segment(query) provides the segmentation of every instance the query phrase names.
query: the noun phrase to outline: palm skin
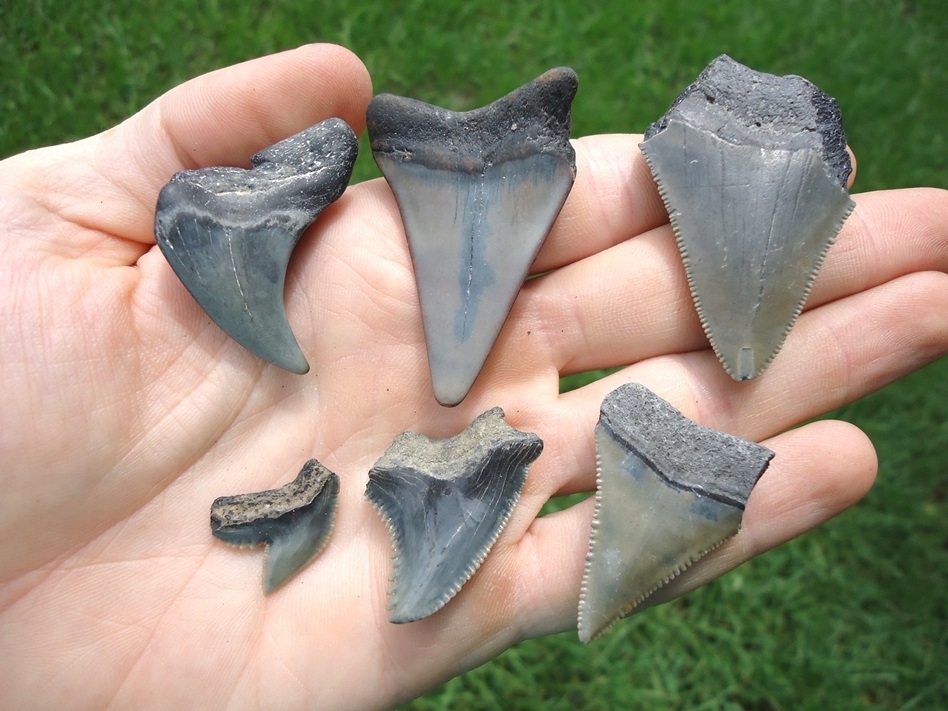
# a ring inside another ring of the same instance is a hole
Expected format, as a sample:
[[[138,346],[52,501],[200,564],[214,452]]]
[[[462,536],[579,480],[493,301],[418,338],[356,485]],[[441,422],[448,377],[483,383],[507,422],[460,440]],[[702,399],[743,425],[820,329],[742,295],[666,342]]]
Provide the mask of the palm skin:
[[[703,424],[763,442],[778,454],[750,498],[741,533],[674,582],[671,592],[682,593],[817,525],[857,501],[873,481],[876,465],[871,443],[851,424],[824,421],[787,429],[866,393],[948,352],[948,194],[933,189],[864,194],[827,259],[804,314],[772,367],[757,381],[735,384],[717,364],[697,321],[667,218],[632,135],[577,140],[578,181],[533,270],[550,273],[526,284],[473,391],[458,408],[444,409],[432,397],[414,282],[402,227],[390,191],[382,180],[354,186],[301,239],[286,282],[288,318],[313,369],[300,377],[267,365],[227,338],[199,309],[154,245],[153,222],[157,192],[176,170],[222,164],[247,165],[251,153],[320,120],[337,115],[361,131],[371,86],[361,62],[341,48],[316,45],[247,63],[189,81],[110,132],[73,144],[24,154],[0,164],[1,393],[0,465],[0,696],[4,707],[386,708],[482,662],[521,639],[573,627],[593,502],[536,519],[549,497],[594,487],[593,429],[603,395],[624,381],[640,381]],[[480,571],[445,609],[420,623],[391,625],[385,605],[392,556],[388,531],[363,496],[369,468],[398,433],[407,430],[448,437],[497,404],[515,428],[538,433],[546,444],[507,527]],[[269,598],[261,595],[259,551],[238,551],[211,538],[207,512],[214,497],[284,484],[313,456],[341,476],[336,529],[322,555]],[[627,364],[628,368],[580,390],[559,395],[558,377],[569,372]]]

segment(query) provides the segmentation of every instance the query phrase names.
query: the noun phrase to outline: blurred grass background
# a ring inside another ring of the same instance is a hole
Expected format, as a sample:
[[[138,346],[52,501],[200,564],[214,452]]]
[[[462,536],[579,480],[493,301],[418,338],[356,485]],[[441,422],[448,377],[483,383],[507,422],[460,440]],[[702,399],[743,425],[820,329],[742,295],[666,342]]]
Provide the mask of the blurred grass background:
[[[942,0],[721,1],[704,5],[683,0],[578,2],[399,2],[168,0],[153,4],[83,0],[8,0],[0,4],[0,158],[33,147],[80,138],[115,124],[167,89],[201,72],[315,40],[345,44],[363,58],[374,78],[375,90],[399,93],[458,110],[486,104],[555,65],[570,65],[580,74],[580,92],[573,106],[573,135],[643,131],[712,58],[723,52],[761,71],[804,75],[840,101],[850,144],[859,158],[856,191],[920,185],[948,186],[948,13]],[[833,414],[867,430],[880,453],[880,479],[865,501],[828,524],[680,600],[625,621],[587,648],[572,633],[527,642],[405,707],[414,711],[437,709],[947,709],[948,693],[948,359]],[[378,176],[364,140],[354,179]]]

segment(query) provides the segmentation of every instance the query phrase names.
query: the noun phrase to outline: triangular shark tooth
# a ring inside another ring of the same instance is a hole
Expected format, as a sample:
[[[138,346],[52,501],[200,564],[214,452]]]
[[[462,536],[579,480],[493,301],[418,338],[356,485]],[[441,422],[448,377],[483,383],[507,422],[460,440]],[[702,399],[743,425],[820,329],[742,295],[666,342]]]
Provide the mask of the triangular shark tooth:
[[[394,572],[389,593],[390,620],[395,623],[411,622],[429,616],[443,607],[476,572],[504,527],[520,495],[530,465],[540,454],[544,444],[535,434],[520,432],[505,423],[502,408],[496,407],[477,417],[469,427],[455,437],[434,440],[412,431],[399,435],[370,471],[366,495],[388,525],[394,548]]]
[[[598,466],[596,504],[578,611],[578,632],[585,644],[621,618],[632,613],[642,600],[739,530],[746,500],[774,453],[761,445],[700,426],[684,417],[679,411],[640,384],[627,384],[611,392],[603,401],[596,436]]]
[[[160,192],[156,209],[155,232],[159,248],[195,300],[225,333],[262,359],[295,373],[306,373],[309,368],[288,323],[284,306],[284,285],[289,258],[302,233],[326,207],[344,194],[359,147],[353,130],[342,119],[329,119],[260,151],[251,158],[252,169],[220,167],[178,172]]]
[[[802,310],[822,261],[854,205],[845,189],[851,166],[837,101],[798,75],[779,77],[751,70],[723,54],[711,63],[660,120],[650,126],[641,147],[664,200],[683,257],[695,305],[705,331],[719,360],[734,379],[743,380],[759,375],[773,359]]]
[[[339,477],[312,458],[305,464],[295,480],[278,489],[238,495],[220,497],[213,502],[211,509],[211,529],[214,536],[228,543],[242,547],[266,544],[263,585],[265,594],[269,594],[322,551],[326,544],[333,528],[339,488]]]
[[[460,114],[407,98],[382,94],[372,99],[367,111],[367,127],[375,160],[392,189],[405,226],[418,288],[434,393],[440,404],[455,405],[465,397],[484,363],[534,259],[568,195],[575,177],[575,153],[569,141],[571,103],[578,85],[573,70],[558,67],[485,107]]]

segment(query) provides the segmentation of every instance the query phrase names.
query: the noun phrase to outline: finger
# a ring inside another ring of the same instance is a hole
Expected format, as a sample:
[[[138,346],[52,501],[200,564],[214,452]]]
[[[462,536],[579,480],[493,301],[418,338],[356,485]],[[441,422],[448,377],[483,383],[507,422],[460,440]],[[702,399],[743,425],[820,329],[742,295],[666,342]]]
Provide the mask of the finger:
[[[350,50],[334,45],[310,45],[246,62],[201,76],[173,90],[146,107],[139,120],[121,127],[129,154],[140,159],[145,174],[158,173],[162,182],[177,170],[219,165],[249,165],[249,157],[259,150],[328,117],[340,117],[360,133],[364,127],[366,107],[371,94],[370,78],[362,62]]]
[[[583,137],[573,141],[576,152],[576,181],[532,269],[533,273],[541,273],[579,260],[668,222],[668,215],[650,170],[639,147],[643,137],[639,134],[614,134]],[[855,156],[847,146],[852,166],[847,187],[854,183],[856,167]]]
[[[805,314],[764,377],[740,383],[727,376],[709,350],[677,359],[682,366],[675,380],[667,374],[654,378],[657,362],[648,362],[629,368],[626,376],[648,383],[675,400],[687,417],[717,429],[758,441],[859,398],[944,356],[948,350],[948,275],[937,272],[925,272],[904,276],[875,288],[826,305]]]
[[[571,191],[533,266],[532,272],[537,273],[560,267],[596,253],[669,221],[668,216],[648,167],[638,146],[642,135],[615,134],[585,137],[574,141],[576,153],[576,179]]]
[[[933,188],[880,191],[855,195],[857,207],[844,224],[838,239],[829,252],[806,305],[811,308],[843,296],[878,285],[886,281],[909,273],[930,270],[948,272],[948,190]]]
[[[779,436],[764,443],[779,453],[753,490],[748,500],[740,532],[656,593],[645,607],[672,600],[717,578],[751,559],[809,531],[854,505],[867,494],[875,479],[878,463],[873,445],[866,435],[854,425],[837,421],[820,421]]]
[[[867,394],[945,355],[948,351],[948,274],[927,272],[906,276],[843,300],[838,300],[803,315],[780,354],[764,376],[748,382],[734,382],[723,370],[710,350],[649,359],[560,397],[562,408],[578,413],[568,449],[563,438],[545,438],[550,459],[568,458],[575,466],[555,468],[556,476],[540,483],[548,496],[592,489],[595,454],[592,432],[604,396],[623,382],[640,382],[683,412],[685,416],[705,426],[756,441],[764,439]]]
[[[707,347],[707,340],[700,326],[671,229],[666,225],[527,283],[514,307],[513,319],[537,325],[527,338],[525,330],[504,329],[505,347],[516,353],[535,346],[564,374],[628,364],[664,353],[679,353]],[[836,244],[831,248],[807,302],[807,309],[869,289],[909,273],[927,270],[948,271],[948,190],[917,189],[857,195],[857,208],[846,222]]]
[[[876,473],[876,459],[871,443],[858,429],[844,422],[820,421],[763,442],[777,454],[749,497],[740,534],[693,566],[654,599],[670,599],[719,576],[755,556],[801,534],[855,504],[869,489]],[[479,573],[480,578],[488,571],[505,573],[491,576],[494,585],[492,607],[505,613],[497,624],[515,629],[523,639],[575,628],[579,590],[587,551],[593,504],[591,499],[566,510],[535,520],[521,542],[507,549],[493,552]]]
[[[361,133],[371,89],[370,77],[359,59],[346,49],[332,45],[311,45],[247,62],[196,78],[159,98],[109,137],[108,150],[128,158],[128,169],[117,174],[115,183],[134,197],[142,206],[137,224],[117,225],[105,231],[115,234],[139,235],[147,243],[153,242],[152,224],[155,199],[160,188],[178,170],[219,165],[249,166],[249,157],[261,149],[329,117],[340,117]]]
[[[112,130],[74,144],[28,154],[17,166],[21,175],[25,172],[28,191],[52,213],[66,222],[147,245],[154,244],[153,226],[155,203],[160,189],[178,170],[217,165],[248,166],[251,154],[328,117],[340,117],[360,132],[364,126],[364,111],[371,94],[370,78],[360,60],[348,50],[332,45],[310,45],[211,72],[176,87]],[[91,232],[88,240],[69,245],[75,254],[94,248],[106,252],[110,246],[92,242]]]
[[[512,314],[515,324],[520,321],[537,324],[528,340],[522,332],[511,333],[515,340],[509,347],[513,353],[532,343],[538,346],[545,361],[550,362],[561,375],[627,364],[664,353],[688,351],[706,347],[707,343],[694,307],[682,264],[670,225],[664,225],[527,283],[516,301]]]

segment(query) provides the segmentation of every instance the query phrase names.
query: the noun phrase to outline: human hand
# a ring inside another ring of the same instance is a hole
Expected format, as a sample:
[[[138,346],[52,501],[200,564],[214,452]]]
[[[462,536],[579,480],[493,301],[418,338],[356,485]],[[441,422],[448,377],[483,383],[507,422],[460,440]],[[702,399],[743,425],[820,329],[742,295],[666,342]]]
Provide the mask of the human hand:
[[[354,186],[325,212],[299,243],[287,280],[288,319],[313,369],[302,377],[265,364],[225,336],[194,303],[153,243],[154,205],[160,188],[178,169],[247,162],[253,152],[324,118],[338,115],[360,131],[371,88],[363,66],[347,51],[325,46],[304,48],[216,72],[179,87],[112,131],[77,143],[24,154],[0,164],[1,380],[5,417],[0,433],[0,656],[4,661],[0,696],[11,709],[34,705],[207,707],[224,706],[368,708],[392,706],[484,661],[519,640],[573,627],[593,501],[537,519],[548,498],[595,487],[593,430],[603,396],[622,382],[640,381],[702,424],[762,442],[778,454],[747,502],[743,531],[664,590],[682,593],[817,525],[857,501],[870,486],[877,466],[870,442],[851,424],[823,421],[787,429],[884,385],[948,352],[948,193],[930,189],[863,194],[827,259],[805,311],[771,368],[757,380],[736,384],[719,367],[698,324],[664,209],[633,136],[599,136],[577,140],[577,182],[533,270],[549,273],[526,283],[482,373],[464,403],[448,410],[434,402],[408,249],[391,192],[382,180]],[[392,548],[385,525],[363,496],[368,470],[397,434],[408,429],[439,437],[456,434],[478,414],[499,404],[513,427],[541,435],[546,449],[530,470],[519,504],[481,569],[443,610],[420,622],[393,626],[385,608]],[[211,538],[207,511],[216,496],[282,485],[312,456],[340,475],[341,486],[336,528],[322,555],[268,598],[260,590],[260,551],[237,551]],[[626,364],[628,368],[579,390],[559,395],[561,374]]]

